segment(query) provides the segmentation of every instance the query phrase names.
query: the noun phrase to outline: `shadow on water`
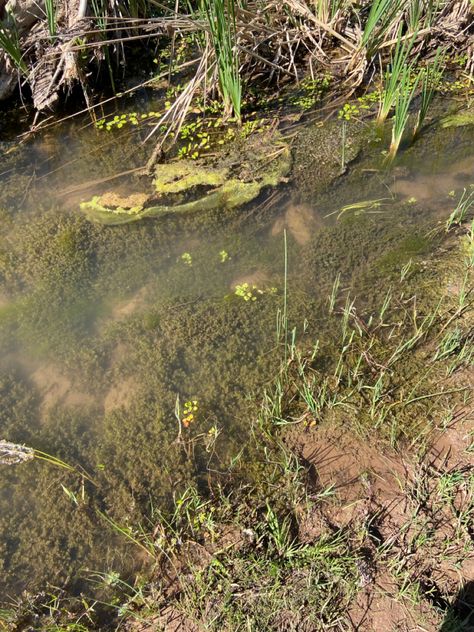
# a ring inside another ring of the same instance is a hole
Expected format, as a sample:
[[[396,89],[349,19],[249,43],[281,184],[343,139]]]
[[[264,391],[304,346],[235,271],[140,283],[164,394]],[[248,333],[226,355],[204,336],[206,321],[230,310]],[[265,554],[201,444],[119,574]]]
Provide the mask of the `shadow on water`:
[[[443,624],[438,632],[474,632],[474,581],[468,581],[458,593],[453,602],[448,609]]]

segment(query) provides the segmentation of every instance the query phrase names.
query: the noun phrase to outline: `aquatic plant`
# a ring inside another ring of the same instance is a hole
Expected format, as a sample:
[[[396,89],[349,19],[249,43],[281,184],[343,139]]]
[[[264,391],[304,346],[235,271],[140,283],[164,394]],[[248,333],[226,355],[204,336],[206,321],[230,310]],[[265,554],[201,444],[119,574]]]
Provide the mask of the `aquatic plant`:
[[[183,415],[181,421],[184,427],[187,428],[195,421],[195,414],[198,410],[198,400],[191,400],[184,403],[183,411]]]
[[[401,30],[399,30],[394,53],[389,66],[385,72],[383,89],[380,93],[379,108],[377,116],[377,125],[382,126],[391,110],[395,105],[402,87],[404,73],[406,73],[407,63],[413,44],[414,39],[406,40],[402,40],[401,34]]]
[[[455,225],[460,225],[465,219],[467,215],[474,206],[474,187],[471,187],[471,190],[464,188],[463,192],[456,206],[450,215],[446,222],[446,231],[448,231]]]
[[[361,46],[366,49],[366,55],[369,60],[375,55],[391,27],[395,17],[401,13],[405,0],[373,0],[370,6],[370,10],[365,24],[361,39]]]
[[[256,285],[245,282],[241,284],[236,285],[234,289],[234,294],[242,299],[247,302],[252,301],[256,301],[258,297],[267,294],[276,294],[278,291],[276,287],[271,287],[267,289],[261,289]]]
[[[382,205],[383,202],[391,198],[377,198],[379,199],[363,200],[345,205],[341,208],[326,215],[325,217],[330,217],[337,214],[337,220],[341,219],[346,213],[353,213],[356,217],[365,214],[378,213],[376,214],[383,212],[378,210]]]
[[[360,114],[360,108],[355,104],[351,103],[347,103],[338,111],[338,118],[347,121],[349,121]]]
[[[417,137],[421,129],[437,89],[441,80],[445,57],[440,48],[438,48],[434,60],[430,63],[425,68],[420,71],[419,80],[421,79],[421,100],[413,130],[413,140]]]
[[[228,252],[225,250],[221,250],[219,253],[220,262],[223,263],[224,263],[230,258]]]
[[[144,123],[148,123],[152,119],[160,118],[161,114],[155,111],[151,111],[147,112],[133,112],[122,114],[117,114],[112,117],[98,119],[95,123],[95,127],[99,130],[111,131],[113,128],[120,129],[128,124],[135,126]]]
[[[7,21],[0,22],[0,47],[8,56],[12,61],[18,70],[19,70],[25,75],[28,71],[27,67],[23,59],[17,30],[14,19],[10,16]]]
[[[243,298],[243,300],[247,302],[250,301],[257,301],[257,294],[263,294],[263,291],[259,289],[256,285],[251,285],[248,283],[243,283],[235,286],[234,294],[239,297]]]
[[[182,262],[189,266],[192,266],[192,255],[188,252],[186,252],[182,254],[180,258]]]
[[[295,94],[290,94],[288,101],[291,104],[305,111],[313,108],[328,90],[332,81],[332,76],[326,73],[319,77],[313,78],[309,77],[303,80],[299,86],[299,91]]]
[[[198,132],[195,140],[195,137],[191,137],[188,143],[179,148],[178,153],[178,157],[183,158],[188,157],[193,160],[197,160],[201,156],[201,152],[205,151],[210,149],[210,136],[208,132]]]
[[[228,118],[233,114],[240,121],[241,115],[242,87],[240,74],[238,50],[237,45],[235,5],[235,0],[201,0],[201,10],[206,15],[216,59],[219,81],[219,86],[224,106],[224,113]]]
[[[392,135],[391,142],[387,158],[388,162],[392,162],[398,151],[410,114],[409,110],[419,82],[419,75],[413,79],[413,67],[405,65],[401,71],[400,84],[397,92],[395,104],[395,110],[392,123]]]

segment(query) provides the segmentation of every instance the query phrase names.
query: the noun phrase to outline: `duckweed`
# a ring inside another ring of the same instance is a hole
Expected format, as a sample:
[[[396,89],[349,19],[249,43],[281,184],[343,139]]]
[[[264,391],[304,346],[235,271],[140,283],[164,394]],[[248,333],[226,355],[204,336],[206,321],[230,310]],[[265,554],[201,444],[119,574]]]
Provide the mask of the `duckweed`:
[[[163,115],[159,112],[153,111],[143,113],[134,112],[117,115],[107,118],[103,118],[96,121],[95,126],[99,131],[111,131],[113,128],[120,129],[126,125],[130,125],[135,126],[145,122],[151,119],[157,119]]]
[[[186,252],[182,254],[180,258],[182,262],[189,266],[192,266],[192,256],[190,253]]]
[[[198,411],[198,401],[196,400],[186,401],[183,408],[183,412],[182,423],[185,428],[189,428],[190,424],[195,423],[196,417],[195,413]]]
[[[246,283],[240,284],[235,286],[234,293],[237,296],[242,298],[245,302],[252,301],[256,301],[259,295],[268,294],[276,294],[278,290],[274,286],[266,290],[262,290],[256,286],[258,285]]]

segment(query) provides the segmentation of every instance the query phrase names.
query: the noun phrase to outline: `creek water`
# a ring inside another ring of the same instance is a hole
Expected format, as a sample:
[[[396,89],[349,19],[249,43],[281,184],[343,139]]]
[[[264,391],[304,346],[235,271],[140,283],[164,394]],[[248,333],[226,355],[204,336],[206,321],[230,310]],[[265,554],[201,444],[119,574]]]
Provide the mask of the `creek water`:
[[[0,465],[0,602],[26,591],[67,581],[77,589],[91,588],[100,573],[130,573],[144,563],[140,551],[117,533],[103,516],[151,533],[156,528],[158,511],[192,482],[205,489],[209,470],[218,471],[245,445],[257,409],[256,402],[278,368],[282,352],[276,341],[276,316],[283,303],[285,230],[288,243],[289,326],[316,338],[324,332],[327,297],[338,273],[343,287],[354,292],[369,311],[408,262],[421,262],[431,249],[430,229],[448,216],[459,193],[474,181],[474,126],[452,129],[429,128],[415,145],[403,152],[396,166],[387,171],[382,166],[382,146],[359,135],[360,149],[345,171],[323,188],[311,178],[319,159],[317,146],[299,170],[307,175],[304,183],[290,180],[272,200],[267,192],[247,208],[177,217],[168,216],[115,227],[93,225],[80,213],[79,202],[105,190],[128,191],[141,185],[134,175],[114,176],[142,165],[149,149],[141,144],[146,130],[126,127],[106,133],[77,120],[54,127],[19,145],[9,126],[1,132],[0,191],[0,438],[40,449],[87,473],[87,479],[70,470],[37,460],[14,466]],[[195,441],[184,451],[177,440],[179,434]]]

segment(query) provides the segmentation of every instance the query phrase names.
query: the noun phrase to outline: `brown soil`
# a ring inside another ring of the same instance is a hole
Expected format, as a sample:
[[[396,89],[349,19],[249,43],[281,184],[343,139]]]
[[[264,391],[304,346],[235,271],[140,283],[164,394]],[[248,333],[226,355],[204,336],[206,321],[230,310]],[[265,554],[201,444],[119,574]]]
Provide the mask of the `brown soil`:
[[[455,534],[455,520],[448,504],[433,500],[441,477],[456,471],[474,471],[474,410],[466,407],[458,412],[447,428],[433,433],[423,458],[401,452],[397,453],[357,438],[350,429],[322,427],[286,436],[288,444],[300,457],[308,472],[308,484],[315,495],[332,486],[335,494],[324,503],[318,503],[314,509],[301,515],[299,540],[310,543],[326,533],[339,529],[352,532],[355,538],[364,538],[362,545],[367,552],[367,563],[360,567],[361,591],[349,614],[355,630],[366,632],[393,632],[401,630],[439,632],[443,616],[430,606],[430,597],[415,602],[403,594],[391,567],[397,560],[410,582],[418,582],[428,593],[455,594],[461,585],[474,580],[474,548],[469,549],[469,533],[464,534],[467,550],[463,552]],[[456,494],[453,505],[460,512],[469,492]],[[412,542],[425,536],[429,539],[426,545],[416,547]],[[414,497],[422,488],[428,496],[421,502]],[[445,545],[452,542],[450,549]]]
[[[144,307],[146,303],[145,299],[147,292],[147,288],[143,287],[131,297],[124,301],[118,302],[112,309],[112,316],[113,320],[122,320],[127,318],[135,313]]]
[[[136,193],[129,195],[120,195],[114,191],[108,191],[101,196],[101,202],[104,206],[112,208],[131,208],[145,205],[149,198],[149,195],[145,193]]]
[[[275,222],[271,230],[271,235],[274,236],[280,235],[286,227],[288,232],[295,240],[300,245],[305,245],[309,242],[318,226],[317,217],[314,211],[310,206],[303,204],[296,204],[290,203],[280,217]]]
[[[472,158],[468,158],[453,164],[449,170],[440,174],[426,175],[421,174],[414,178],[399,178],[391,187],[392,192],[408,199],[413,198],[419,201],[432,201],[438,203],[439,198],[443,198],[449,201],[448,193],[459,189],[460,185],[468,178],[474,176],[474,168]]]
[[[41,402],[40,409],[43,420],[54,405],[59,404],[69,407],[77,407],[90,406],[96,403],[94,397],[87,393],[78,390],[72,379],[65,374],[60,368],[52,364],[44,364],[35,369],[29,376],[41,396]]]
[[[3,295],[0,292],[0,309],[5,308],[9,303],[8,299]]]
[[[162,612],[145,622],[131,622],[126,628],[126,632],[203,632],[203,629],[189,619],[180,611],[171,605],[163,608]]]

